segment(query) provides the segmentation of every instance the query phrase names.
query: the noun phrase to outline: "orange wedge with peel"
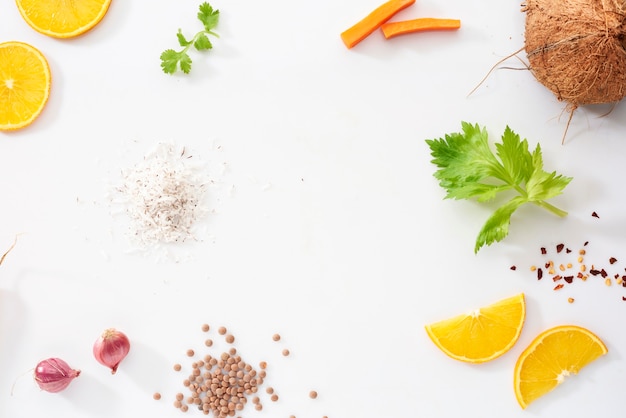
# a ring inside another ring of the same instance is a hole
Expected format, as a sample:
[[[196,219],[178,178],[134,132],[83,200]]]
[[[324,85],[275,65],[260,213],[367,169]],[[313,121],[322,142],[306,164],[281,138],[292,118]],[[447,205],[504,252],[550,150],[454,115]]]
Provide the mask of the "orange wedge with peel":
[[[516,397],[520,406],[524,409],[532,402],[553,390],[567,378],[578,373],[585,366],[608,352],[604,343],[592,332],[582,327],[571,325],[563,325],[548,329],[537,336],[518,358],[514,371],[514,384]]]
[[[519,338],[524,324],[526,311],[524,294],[520,293],[512,297],[507,298],[486,306],[440,321],[426,325],[426,332],[435,345],[451,358],[470,363],[483,363],[494,359],[502,355],[512,348]]]
[[[88,31],[98,24],[107,13],[111,0],[16,0],[17,7],[24,20],[37,32],[56,38],[70,38],[78,36]]]
[[[51,81],[51,76],[48,62],[42,53],[34,47],[25,43],[12,41],[0,44],[0,130],[16,130],[31,124],[39,115],[45,106],[49,96]]]

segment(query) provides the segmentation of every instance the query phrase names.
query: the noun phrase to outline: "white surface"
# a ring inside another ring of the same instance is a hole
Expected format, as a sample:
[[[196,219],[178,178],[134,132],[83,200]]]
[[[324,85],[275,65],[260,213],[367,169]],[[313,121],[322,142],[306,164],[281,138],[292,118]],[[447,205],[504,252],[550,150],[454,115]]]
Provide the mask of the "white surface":
[[[187,347],[202,349],[201,323],[226,326],[236,335],[239,351],[249,363],[270,362],[267,382],[282,396],[277,404],[266,400],[263,413],[246,407],[243,417],[459,417],[555,417],[622,416],[626,337],[621,319],[626,309],[623,289],[588,280],[554,293],[550,279],[538,283],[527,267],[542,260],[538,248],[564,242],[575,250],[588,240],[588,262],[602,264],[613,255],[626,267],[626,249],[623,183],[626,152],[623,105],[604,118],[605,107],[578,110],[563,146],[560,142],[567,118],[563,106],[526,71],[498,70],[470,98],[467,94],[497,61],[522,47],[524,18],[517,1],[419,1],[396,18],[447,17],[462,19],[462,29],[452,33],[426,33],[386,40],[377,32],[350,51],[343,46],[338,34],[381,3],[375,0],[238,2],[212,1],[222,14],[212,52],[194,53],[191,75],[166,76],[158,67],[161,50],[176,47],[176,29],[189,33],[197,29],[197,2],[114,1],[101,24],[80,39],[60,41],[38,34],[24,23],[12,1],[0,2],[0,41],[19,40],[36,46],[48,57],[54,79],[49,103],[37,122],[20,132],[0,134],[0,171],[3,207],[0,219],[0,251],[8,248],[17,232],[23,234],[0,270],[0,417],[42,417],[181,416],[171,404],[183,378],[170,369],[176,361],[185,364]],[[532,144],[541,143],[546,168],[575,177],[564,193],[552,202],[571,214],[563,221],[538,208],[523,208],[514,217],[508,239],[474,254],[474,238],[492,208],[472,202],[443,200],[424,140],[459,130],[462,120],[486,126],[495,141],[507,124]],[[160,141],[175,141],[208,163],[215,184],[210,193],[213,213],[203,225],[203,241],[184,246],[188,258],[173,262],[129,252],[123,215],[112,210],[108,196],[122,169],[132,166]],[[548,327],[567,323],[589,327],[605,341],[610,353],[524,412],[516,404],[511,379],[516,358],[535,335]],[[520,292],[527,293],[528,317],[519,342],[509,353],[487,365],[471,366],[448,359],[427,338],[423,325]],[[28,373],[40,359],[58,355],[83,372],[61,395],[39,392]],[[131,353],[113,377],[92,358],[91,345],[102,329],[114,326],[126,332],[133,342]],[[314,402],[307,397],[311,388],[321,394]],[[270,340],[275,331],[284,337],[279,344]],[[163,401],[151,400],[154,391],[163,393]],[[283,346],[291,349],[291,357],[280,356]],[[507,66],[521,66],[514,58]]]

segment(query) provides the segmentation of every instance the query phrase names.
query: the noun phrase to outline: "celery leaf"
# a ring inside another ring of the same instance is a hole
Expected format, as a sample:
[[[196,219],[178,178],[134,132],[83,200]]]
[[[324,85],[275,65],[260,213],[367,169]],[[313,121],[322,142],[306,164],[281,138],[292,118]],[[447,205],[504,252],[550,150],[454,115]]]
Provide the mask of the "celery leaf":
[[[434,174],[440,185],[446,192],[445,198],[456,199],[475,199],[480,202],[491,201],[502,192],[509,191],[516,193],[514,197],[495,210],[485,223],[479,233],[475,245],[475,254],[484,246],[503,240],[508,235],[512,214],[525,203],[531,203],[544,208],[561,217],[566,216],[566,212],[545,201],[560,194],[573,178],[550,172],[544,171],[541,149],[539,145],[530,153],[527,139],[523,140],[507,126],[500,142],[495,144],[495,153],[491,150],[486,129],[462,121],[462,132],[448,134],[443,138],[425,140],[431,151],[432,162],[437,168]]]

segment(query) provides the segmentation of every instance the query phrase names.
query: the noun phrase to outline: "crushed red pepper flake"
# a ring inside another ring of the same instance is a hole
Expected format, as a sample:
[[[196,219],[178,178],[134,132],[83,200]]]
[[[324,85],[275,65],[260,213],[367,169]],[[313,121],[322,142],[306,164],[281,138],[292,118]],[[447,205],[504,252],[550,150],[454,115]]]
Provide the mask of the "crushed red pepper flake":
[[[556,285],[553,289],[555,291],[563,288],[566,284],[571,284],[577,278],[585,282],[589,276],[601,276],[606,286],[612,286],[613,280],[618,287],[626,288],[626,274],[607,271],[608,267],[604,268],[591,264],[589,270],[582,257],[587,253],[583,247],[587,247],[590,241],[585,241],[583,245],[577,252],[575,256],[578,262],[576,266],[571,262],[560,263],[561,260],[557,259],[545,261],[543,264],[545,271]],[[556,253],[562,253],[564,249],[566,254],[572,253],[572,249],[566,246],[565,243],[559,243],[554,246]],[[533,264],[529,270],[536,271],[537,280],[541,280],[544,275],[544,269]],[[619,262],[618,258],[613,256],[608,258],[608,263],[612,266]],[[573,268],[579,270],[570,274],[556,274],[556,271],[565,272]],[[549,253],[546,247],[540,247],[541,254],[545,255]],[[573,298],[568,298],[569,303],[573,303]],[[511,270],[515,270],[517,266],[511,266]],[[626,295],[622,298],[626,301]],[[584,274],[588,270],[588,274]],[[626,266],[623,270],[626,271]],[[556,283],[562,280],[562,282]]]
[[[599,218],[599,214],[598,216],[597,212],[593,211],[595,212],[592,212],[592,217]]]
[[[516,271],[514,270],[516,270],[516,266],[514,265],[513,264],[510,268],[510,270]]]

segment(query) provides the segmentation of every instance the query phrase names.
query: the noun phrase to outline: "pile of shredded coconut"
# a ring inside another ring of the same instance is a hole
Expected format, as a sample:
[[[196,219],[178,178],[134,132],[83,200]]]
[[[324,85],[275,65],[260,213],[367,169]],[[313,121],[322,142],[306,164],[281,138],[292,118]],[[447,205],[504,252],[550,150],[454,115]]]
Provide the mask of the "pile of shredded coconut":
[[[125,209],[130,221],[130,231],[131,239],[144,248],[164,243],[182,242],[191,239],[197,239],[193,233],[193,228],[197,221],[206,215],[208,211],[206,204],[207,196],[207,188],[210,180],[205,166],[188,154],[186,150],[171,143],[159,143],[155,149],[144,157],[142,161],[131,168],[122,172],[123,182],[119,189],[122,195]]]

